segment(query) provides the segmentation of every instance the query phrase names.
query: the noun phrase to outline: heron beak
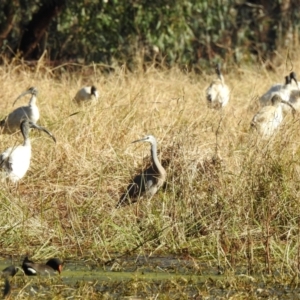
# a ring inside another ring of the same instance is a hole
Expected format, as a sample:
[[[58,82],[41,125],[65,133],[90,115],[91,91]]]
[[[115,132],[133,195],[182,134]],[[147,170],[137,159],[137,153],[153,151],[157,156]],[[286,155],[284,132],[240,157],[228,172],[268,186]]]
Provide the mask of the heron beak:
[[[147,140],[147,137],[144,137],[144,138],[137,140],[136,140],[131,143],[135,143],[145,141]]]
[[[31,122],[29,122],[31,128],[35,128],[39,130],[43,131],[49,135],[53,140],[56,144],[56,139],[50,131],[49,131],[44,127],[43,127]]]
[[[13,107],[17,101],[18,100],[24,96],[28,94],[32,94],[32,90],[30,89],[24,92],[16,98],[13,104]]]

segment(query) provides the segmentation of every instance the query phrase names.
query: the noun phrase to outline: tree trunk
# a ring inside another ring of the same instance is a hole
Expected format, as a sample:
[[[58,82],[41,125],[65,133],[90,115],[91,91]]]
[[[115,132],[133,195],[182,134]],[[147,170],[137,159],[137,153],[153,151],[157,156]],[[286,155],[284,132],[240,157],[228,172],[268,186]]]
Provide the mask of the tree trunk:
[[[13,26],[14,22],[15,13],[16,9],[16,2],[15,0],[13,1],[8,1],[8,2],[4,7],[3,11],[6,19],[4,24],[0,28],[0,46],[1,48],[3,44],[3,40],[5,40],[9,34]]]
[[[23,35],[18,50],[22,53],[22,57],[26,59],[38,59],[41,54],[39,50],[39,44],[43,37],[45,37],[46,31],[53,18],[57,16],[61,12],[65,5],[65,1],[61,0],[55,0],[51,1],[46,1],[32,17],[32,19],[27,25],[24,29]]]

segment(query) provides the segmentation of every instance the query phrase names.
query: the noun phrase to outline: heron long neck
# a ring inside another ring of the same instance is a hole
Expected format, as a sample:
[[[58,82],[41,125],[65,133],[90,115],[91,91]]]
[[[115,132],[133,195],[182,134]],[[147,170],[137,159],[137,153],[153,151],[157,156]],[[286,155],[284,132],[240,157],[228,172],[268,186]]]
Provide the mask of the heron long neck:
[[[163,167],[159,161],[158,159],[157,152],[157,148],[156,144],[152,144],[151,147],[151,154],[153,166],[158,172],[160,175],[164,175],[165,173],[165,171]]]

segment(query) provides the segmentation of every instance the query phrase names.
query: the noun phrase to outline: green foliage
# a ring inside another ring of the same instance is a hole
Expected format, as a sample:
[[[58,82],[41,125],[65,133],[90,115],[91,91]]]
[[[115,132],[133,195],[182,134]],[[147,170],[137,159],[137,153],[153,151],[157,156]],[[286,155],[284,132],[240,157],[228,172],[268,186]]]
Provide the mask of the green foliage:
[[[292,31],[296,32],[300,25],[299,11],[295,0],[289,2],[287,10],[285,1],[274,0],[271,5],[260,5],[245,1],[235,0],[165,0],[159,1],[129,0],[82,0],[80,1],[68,1],[61,13],[53,19],[48,32],[47,48],[52,60],[64,60],[68,59],[89,62],[102,62],[110,65],[114,62],[132,64],[138,54],[142,54],[143,60],[152,62],[154,57],[157,62],[169,65],[180,64],[189,66],[204,65],[209,61],[213,62],[222,58],[228,61],[252,60],[254,54],[262,57],[269,56],[271,52],[279,47],[290,46],[292,41],[287,34]],[[2,40],[2,45],[7,45],[12,49],[16,50],[25,24],[29,22],[32,16],[45,2],[38,0],[21,0],[0,2],[0,27],[2,31],[8,21],[7,15],[4,11],[6,6],[14,6],[14,24],[9,35]],[[8,53],[7,48],[3,48],[3,53]]]

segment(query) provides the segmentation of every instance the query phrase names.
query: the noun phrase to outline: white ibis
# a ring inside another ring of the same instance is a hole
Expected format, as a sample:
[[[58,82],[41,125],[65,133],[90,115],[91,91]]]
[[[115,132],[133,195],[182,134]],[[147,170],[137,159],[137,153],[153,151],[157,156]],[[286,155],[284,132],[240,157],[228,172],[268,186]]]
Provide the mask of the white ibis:
[[[120,198],[116,206],[118,208],[138,201],[139,198],[145,197],[151,199],[153,196],[163,184],[166,179],[166,172],[165,170],[159,161],[157,154],[157,142],[154,136],[148,135],[141,139],[137,140],[131,143],[142,142],[149,142],[151,145],[151,151],[152,165],[147,169],[140,174],[134,177],[133,182],[128,185],[127,190]]]
[[[222,108],[226,106],[229,100],[230,96],[230,92],[229,88],[225,83],[224,78],[221,72],[220,65],[218,63],[215,69],[218,79],[214,80],[206,90],[206,96],[208,107],[218,109]]]
[[[272,105],[271,102],[272,97],[276,94],[280,96],[281,99],[285,101],[289,101],[290,97],[292,91],[299,90],[298,84],[297,77],[295,72],[291,72],[289,75],[285,76],[285,83],[283,84],[276,84],[274,85],[263,95],[259,99],[261,106]],[[284,111],[289,110],[288,106],[283,106]]]
[[[284,97],[281,99],[288,101],[288,99],[286,99],[285,95],[288,90],[288,86],[290,85],[291,81],[289,74],[288,76],[285,76],[285,83],[283,84],[278,83],[271,86],[271,88],[264,94],[259,99],[261,106],[267,106],[272,105],[271,100],[274,95],[277,94],[282,91],[282,95],[279,95]]]
[[[78,105],[91,103],[98,100],[99,96],[99,94],[97,88],[93,85],[91,86],[87,86],[80,89],[75,96],[73,100],[73,101],[77,103]]]
[[[295,111],[294,107],[288,102],[281,99],[279,95],[275,94],[272,98],[271,101],[272,105],[265,106],[261,108],[261,109],[253,118],[251,124],[252,127],[256,128],[263,138],[268,138],[272,136],[277,128],[279,127],[283,119],[282,108],[281,103],[283,103],[291,107],[292,109],[293,114]]]
[[[27,94],[31,94],[31,98],[27,106],[23,106],[19,107],[13,111],[7,116],[2,120],[0,122],[0,130],[2,133],[6,133],[10,134],[15,132],[19,130],[21,121],[25,119],[25,118],[29,119],[32,123],[36,123],[39,119],[40,115],[39,110],[36,104],[37,96],[38,92],[36,88],[32,87],[27,90],[27,91],[23,92],[20,96],[17,97],[13,104],[14,105],[19,99]]]
[[[23,144],[18,146],[9,148],[3,152],[0,156],[0,168],[4,173],[5,177],[9,178],[12,182],[16,183],[22,178],[23,178],[29,168],[30,164],[31,156],[31,143],[29,137],[29,132],[30,128],[35,128],[42,131],[46,133],[56,142],[55,137],[45,128],[40,126],[26,119],[21,122],[20,128],[24,139]]]

